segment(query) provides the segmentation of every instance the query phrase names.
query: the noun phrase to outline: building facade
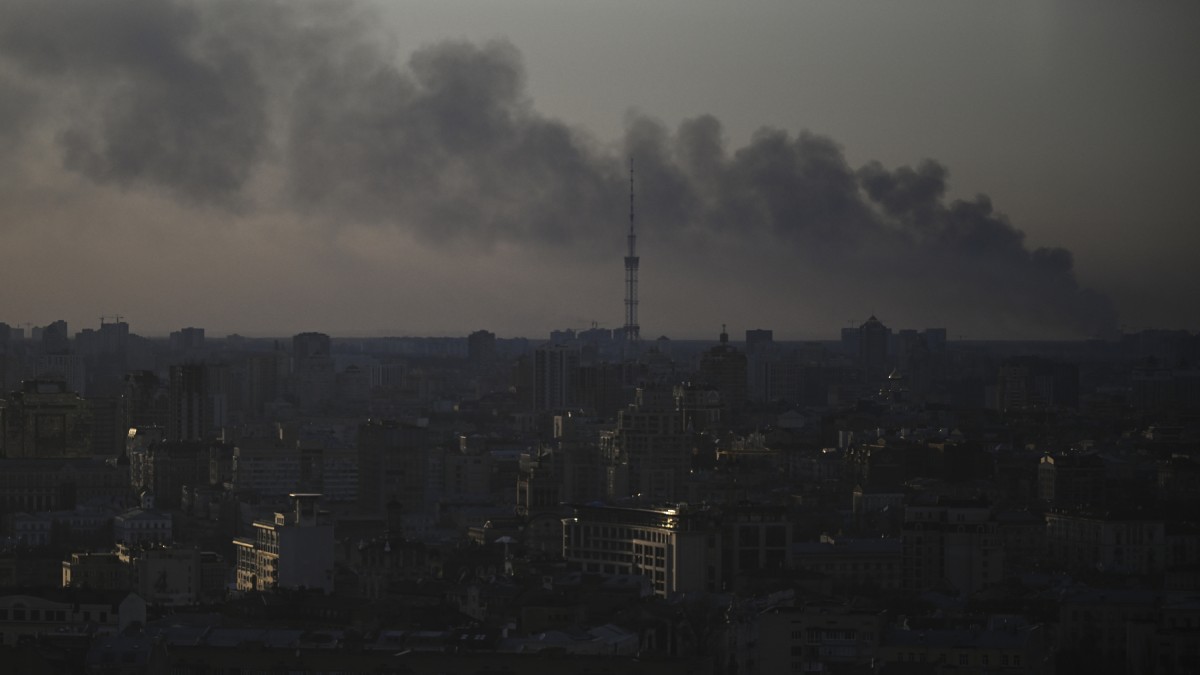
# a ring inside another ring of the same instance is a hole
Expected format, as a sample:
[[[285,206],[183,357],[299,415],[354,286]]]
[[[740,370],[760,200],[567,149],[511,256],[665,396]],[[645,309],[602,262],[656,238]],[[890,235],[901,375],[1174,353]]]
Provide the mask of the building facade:
[[[234,538],[237,558],[236,567],[236,587],[238,591],[262,591],[277,588],[296,588],[318,589],[330,593],[333,589],[334,547],[333,525],[322,518],[317,508],[321,495],[313,493],[294,493],[289,495],[294,507],[290,512],[276,512],[272,520],[258,520],[254,522],[254,536]]]
[[[906,506],[902,534],[902,577],[904,590],[919,592],[936,589],[956,592],[964,597],[1003,579],[1003,538],[990,506],[981,500],[954,500],[941,498],[935,503]]]
[[[605,506],[576,505],[573,516],[563,519],[563,557],[586,573],[642,576],[650,580],[655,593],[661,596],[690,591],[718,591],[720,586],[722,552],[720,527],[707,512],[680,505],[675,508],[628,508]]]

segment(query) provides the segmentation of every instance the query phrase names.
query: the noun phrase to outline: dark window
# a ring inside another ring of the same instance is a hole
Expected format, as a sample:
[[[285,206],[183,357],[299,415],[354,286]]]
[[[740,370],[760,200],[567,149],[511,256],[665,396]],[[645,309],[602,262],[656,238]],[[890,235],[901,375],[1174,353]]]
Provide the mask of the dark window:
[[[752,526],[743,526],[739,528],[739,546],[752,546],[756,547],[760,545],[760,531],[758,527]]]
[[[766,528],[766,545],[770,547],[783,547],[787,546],[786,535],[786,527],[782,525],[771,525]]]

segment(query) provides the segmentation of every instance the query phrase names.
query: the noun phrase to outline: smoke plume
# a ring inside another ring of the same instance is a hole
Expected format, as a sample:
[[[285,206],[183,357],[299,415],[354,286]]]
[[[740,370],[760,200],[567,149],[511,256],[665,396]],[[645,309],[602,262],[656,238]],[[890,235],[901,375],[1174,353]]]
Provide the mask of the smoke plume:
[[[538,112],[528,92],[520,52],[510,42],[440,42],[398,55],[355,4],[238,2],[11,0],[0,6],[0,141],[11,163],[40,150],[37,138],[49,138],[62,169],[102,186],[160,193],[187,206],[212,211],[214,219],[238,218],[257,209],[281,209],[325,227],[363,226],[404,228],[436,250],[485,252],[496,245],[526,247],[535,255],[619,260],[628,203],[628,158],[633,158],[643,254],[684,275],[724,274],[732,287],[804,304],[819,293],[905,319],[939,321],[995,334],[1030,333],[1083,336],[1109,332],[1117,325],[1112,304],[1101,294],[1079,287],[1069,250],[1028,247],[1022,232],[994,210],[988,197],[947,201],[948,169],[932,159],[890,170],[875,161],[855,169],[835,141],[815,133],[763,128],[745,146],[729,148],[718,119],[704,114],[671,128],[645,115],[631,114],[621,140],[603,143],[582,130]]]

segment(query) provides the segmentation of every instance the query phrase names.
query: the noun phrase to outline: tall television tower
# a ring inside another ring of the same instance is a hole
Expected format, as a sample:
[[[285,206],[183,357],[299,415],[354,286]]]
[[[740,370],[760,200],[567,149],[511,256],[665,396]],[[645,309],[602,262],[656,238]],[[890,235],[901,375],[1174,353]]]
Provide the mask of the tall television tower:
[[[628,244],[628,252],[624,260],[625,264],[625,324],[624,329],[626,346],[635,347],[640,340],[638,320],[638,295],[637,291],[639,259],[636,253],[636,236],[634,226],[634,184],[633,161],[631,156],[630,161],[630,202]]]

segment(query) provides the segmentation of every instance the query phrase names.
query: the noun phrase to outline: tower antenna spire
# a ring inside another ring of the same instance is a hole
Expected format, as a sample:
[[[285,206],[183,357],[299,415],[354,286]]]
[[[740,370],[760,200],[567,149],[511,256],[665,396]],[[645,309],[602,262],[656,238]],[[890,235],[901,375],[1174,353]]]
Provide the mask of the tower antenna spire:
[[[629,233],[627,239],[628,250],[625,259],[625,323],[624,330],[626,346],[635,347],[640,339],[640,329],[638,323],[638,277],[639,259],[636,252],[634,170],[633,159],[631,155],[629,167],[630,192]]]
[[[635,194],[634,171],[633,159],[631,155],[630,160],[630,211],[629,215],[630,227],[630,236],[634,236],[635,212]],[[631,247],[630,253],[632,256],[633,250]],[[633,240],[631,239],[630,243],[633,244]]]

